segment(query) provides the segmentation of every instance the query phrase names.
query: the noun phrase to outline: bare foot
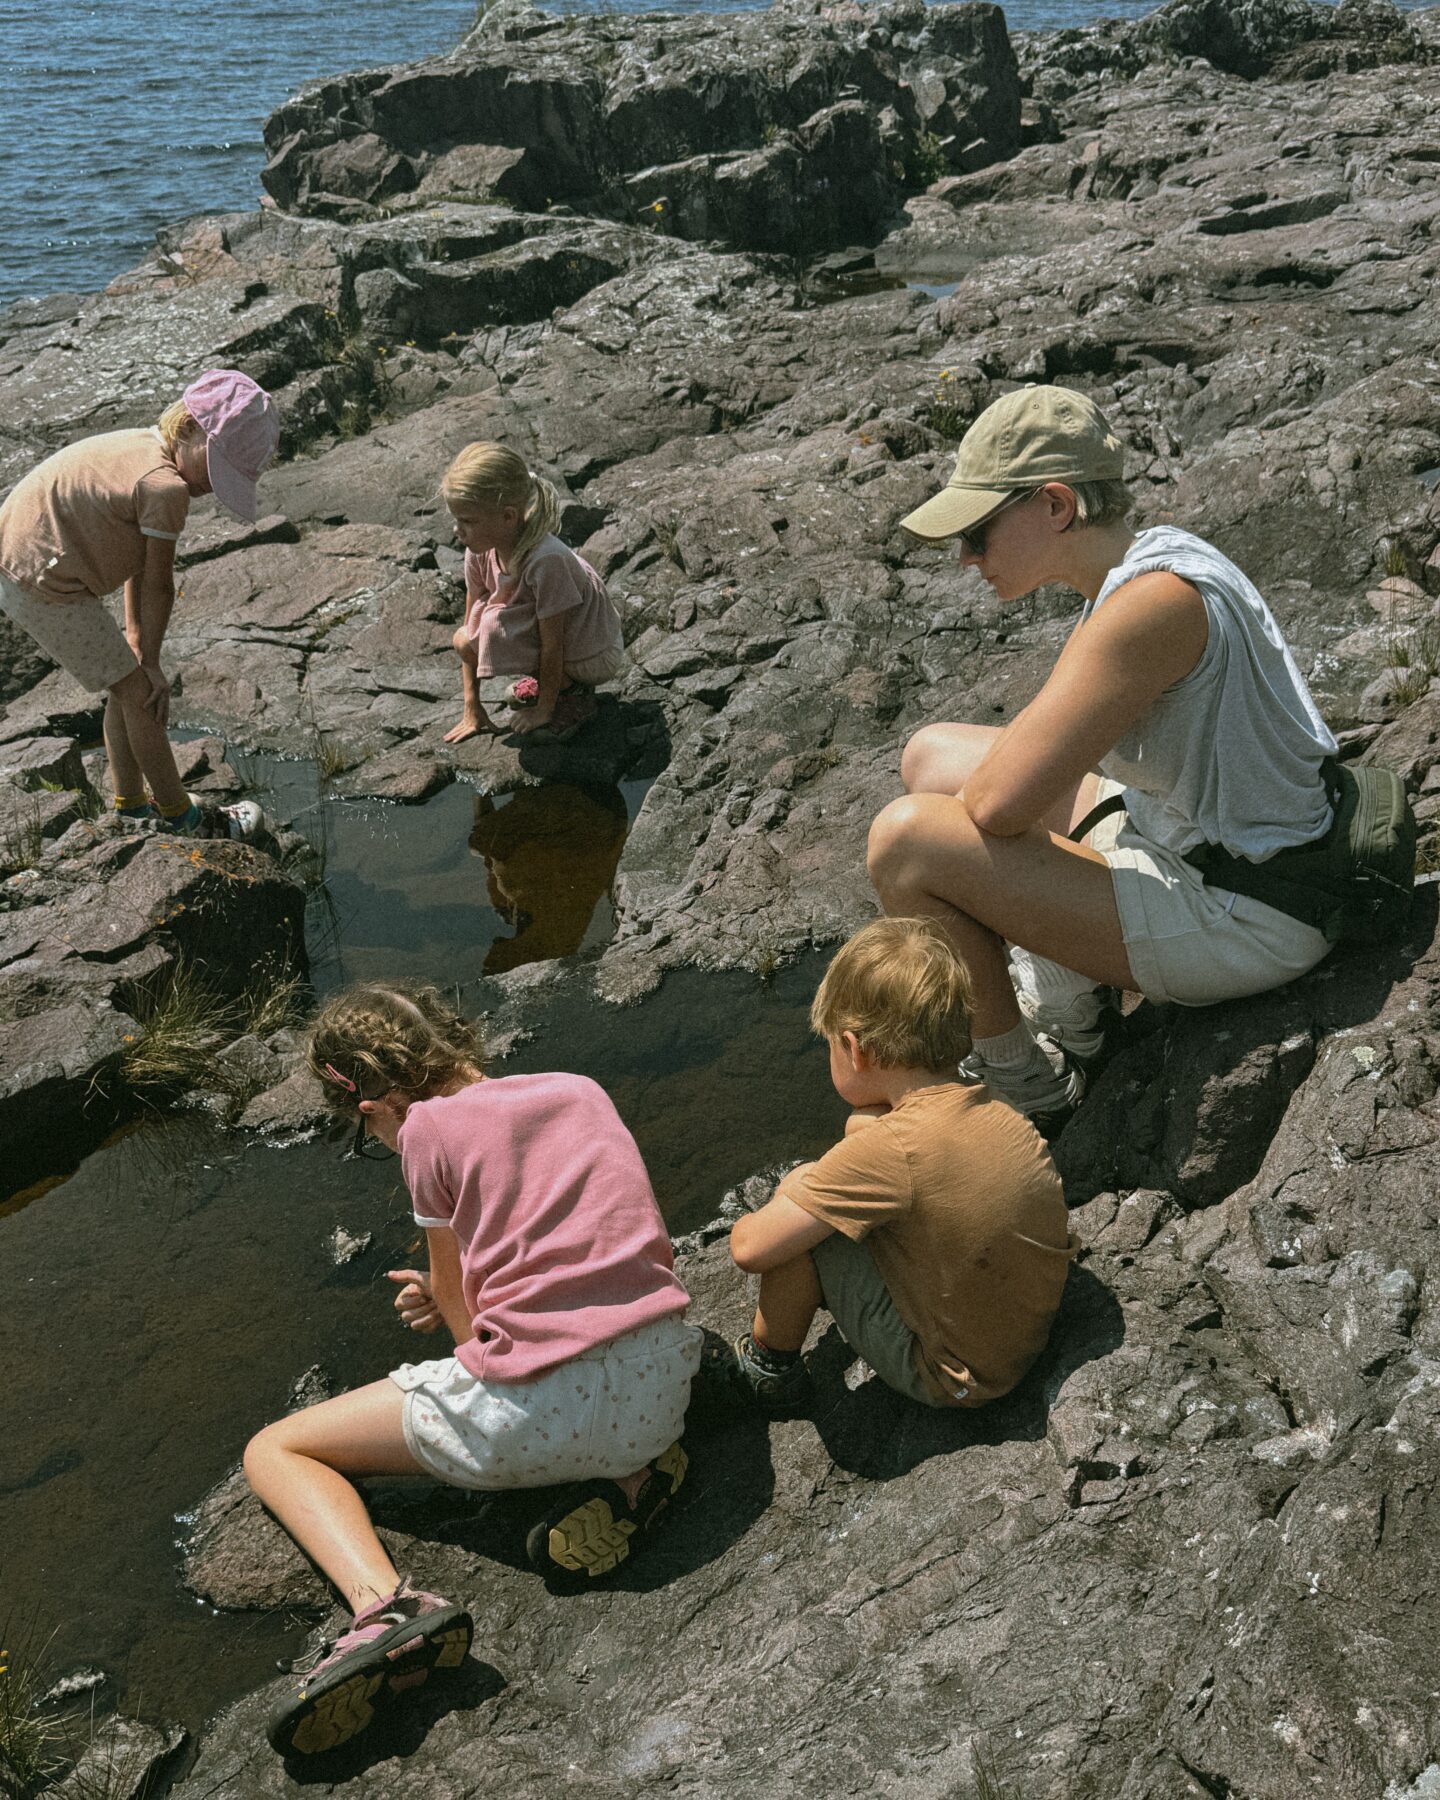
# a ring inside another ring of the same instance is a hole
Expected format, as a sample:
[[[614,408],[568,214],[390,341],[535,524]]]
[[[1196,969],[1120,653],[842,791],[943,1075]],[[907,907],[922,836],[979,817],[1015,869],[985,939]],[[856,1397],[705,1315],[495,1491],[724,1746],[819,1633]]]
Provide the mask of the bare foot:
[[[477,735],[484,734],[494,734],[499,728],[485,715],[476,716],[468,714],[445,734],[443,741],[448,744],[457,744]]]

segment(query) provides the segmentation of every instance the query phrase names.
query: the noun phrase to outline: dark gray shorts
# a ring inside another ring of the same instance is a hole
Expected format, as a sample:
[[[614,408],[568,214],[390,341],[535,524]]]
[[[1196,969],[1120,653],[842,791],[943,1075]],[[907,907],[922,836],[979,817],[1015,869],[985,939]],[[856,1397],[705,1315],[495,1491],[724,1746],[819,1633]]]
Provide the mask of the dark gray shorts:
[[[866,1243],[851,1240],[837,1230],[811,1249],[826,1307],[849,1345],[858,1352],[887,1386],[916,1401],[932,1407],[944,1406],[924,1381],[915,1362],[915,1336],[899,1314]]]

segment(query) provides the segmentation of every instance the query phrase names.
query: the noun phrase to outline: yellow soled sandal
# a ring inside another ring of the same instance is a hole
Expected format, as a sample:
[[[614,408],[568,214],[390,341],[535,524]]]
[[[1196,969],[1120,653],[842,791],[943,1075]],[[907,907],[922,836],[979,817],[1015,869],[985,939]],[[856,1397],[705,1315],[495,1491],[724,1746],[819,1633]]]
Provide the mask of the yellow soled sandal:
[[[616,1482],[601,1477],[572,1485],[561,1494],[553,1508],[527,1533],[527,1556],[536,1569],[597,1578],[611,1572],[629,1557],[633,1539],[644,1533],[661,1517],[684,1480],[688,1465],[687,1455],[678,1439],[649,1465],[649,1473],[632,1506]]]
[[[339,1748],[369,1726],[380,1710],[398,1696],[425,1684],[430,1674],[458,1670],[466,1660],[474,1629],[468,1611],[436,1595],[415,1591],[403,1582],[395,1594],[358,1613],[350,1630],[323,1651],[321,1660],[305,1674],[292,1677],[266,1725],[270,1746],[283,1756],[310,1756]]]

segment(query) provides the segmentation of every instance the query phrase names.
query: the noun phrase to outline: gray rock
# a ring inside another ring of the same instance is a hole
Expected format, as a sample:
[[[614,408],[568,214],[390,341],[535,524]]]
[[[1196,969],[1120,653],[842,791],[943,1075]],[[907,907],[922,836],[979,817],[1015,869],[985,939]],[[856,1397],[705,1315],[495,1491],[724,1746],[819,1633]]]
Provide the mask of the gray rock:
[[[57,1800],[87,1800],[98,1792],[110,1800],[145,1800],[163,1778],[168,1765],[174,1765],[187,1742],[187,1733],[175,1726],[158,1727],[124,1717],[114,1717],[101,1724],[74,1771],[49,1790]]]

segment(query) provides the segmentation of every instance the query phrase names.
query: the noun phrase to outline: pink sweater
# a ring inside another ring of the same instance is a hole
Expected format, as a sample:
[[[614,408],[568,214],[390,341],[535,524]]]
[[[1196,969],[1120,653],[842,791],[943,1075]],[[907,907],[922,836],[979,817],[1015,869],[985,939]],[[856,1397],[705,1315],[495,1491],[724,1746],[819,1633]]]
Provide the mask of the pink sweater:
[[[488,1078],[451,1095],[412,1104],[399,1134],[402,1167],[418,1223],[430,1229],[448,1225],[458,1238],[464,1298],[476,1335],[455,1352],[463,1367],[488,1382],[524,1382],[602,1343],[686,1309],[689,1295],[674,1273],[671,1246],[638,1148],[604,1091],[591,1080],[563,1072]]]

